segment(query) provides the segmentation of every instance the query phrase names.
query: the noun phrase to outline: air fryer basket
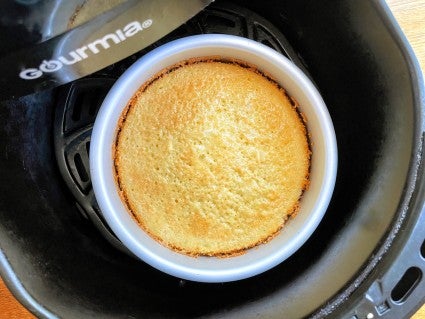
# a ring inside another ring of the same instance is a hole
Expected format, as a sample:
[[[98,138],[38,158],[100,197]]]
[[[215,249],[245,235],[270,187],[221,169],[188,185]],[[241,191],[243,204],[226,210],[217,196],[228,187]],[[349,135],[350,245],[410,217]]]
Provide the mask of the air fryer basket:
[[[292,257],[275,268],[254,278],[224,284],[205,284],[181,280],[161,273],[116,248],[121,246],[102,223],[91,190],[87,161],[91,127],[100,100],[114,80],[133,60],[151,48],[84,79],[55,90],[42,92],[16,100],[1,103],[0,154],[0,252],[1,274],[16,296],[32,311],[40,317],[82,318],[86,317],[107,318],[221,317],[244,318],[256,317],[275,318],[327,317],[357,319],[369,317],[406,318],[425,300],[425,283],[422,277],[425,270],[425,232],[423,150],[424,88],[418,65],[383,1],[320,1],[308,0],[290,1],[267,0],[226,2],[218,1],[160,42],[193,33],[208,32],[231,33],[254,38],[280,50],[306,71],[317,85],[329,109],[337,133],[339,162],[337,181],[332,201],[324,219],[309,241]]]

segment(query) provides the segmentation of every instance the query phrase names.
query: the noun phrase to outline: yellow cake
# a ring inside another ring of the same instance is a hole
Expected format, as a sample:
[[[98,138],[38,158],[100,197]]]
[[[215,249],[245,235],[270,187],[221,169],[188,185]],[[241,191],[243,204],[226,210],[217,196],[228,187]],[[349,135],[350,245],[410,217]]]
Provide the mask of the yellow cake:
[[[187,61],[163,71],[141,87],[122,114],[118,129],[114,155],[117,185],[129,211],[145,231],[162,244],[179,252],[190,255],[225,256],[242,253],[247,249],[268,241],[279,232],[289,216],[296,213],[300,199],[308,184],[310,153],[306,128],[295,102],[274,82],[254,68],[228,61],[210,60]]]

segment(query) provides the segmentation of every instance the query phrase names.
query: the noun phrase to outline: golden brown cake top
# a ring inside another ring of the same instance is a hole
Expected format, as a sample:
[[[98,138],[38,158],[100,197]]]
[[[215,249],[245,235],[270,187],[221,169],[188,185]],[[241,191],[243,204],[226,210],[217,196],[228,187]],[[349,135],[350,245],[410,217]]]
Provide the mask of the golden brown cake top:
[[[190,63],[170,69],[141,88],[129,104],[122,116],[114,152],[117,183],[129,210],[143,229],[162,244],[185,254],[218,256],[236,254],[270,239],[281,229],[288,216],[296,212],[301,195],[308,184],[310,154],[306,130],[295,103],[272,81],[251,68],[232,63],[208,60]]]

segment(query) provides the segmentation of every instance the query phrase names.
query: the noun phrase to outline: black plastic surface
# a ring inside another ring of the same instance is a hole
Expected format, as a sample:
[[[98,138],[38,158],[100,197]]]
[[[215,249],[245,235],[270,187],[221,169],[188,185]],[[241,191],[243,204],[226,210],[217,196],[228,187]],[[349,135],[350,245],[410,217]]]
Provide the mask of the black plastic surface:
[[[181,0],[177,2],[170,0],[120,0],[106,1],[70,0],[38,0],[29,2],[24,0],[5,0],[0,3],[0,40],[2,44],[0,51],[0,100],[14,99],[48,89],[52,89],[102,69],[135,53],[154,43],[204,9],[213,0]]]
[[[311,238],[295,255],[277,267],[254,278],[226,284],[203,284],[185,281],[165,275],[115,249],[99,233],[77,210],[74,197],[64,183],[56,163],[52,133],[58,92],[52,91],[1,104],[0,117],[5,124],[0,128],[0,171],[0,235],[2,274],[10,286],[31,310],[44,317],[84,318],[89,317],[105,318],[230,317],[299,318],[303,317],[364,318],[370,314],[387,318],[408,318],[423,300],[425,293],[423,276],[425,260],[423,254],[424,230],[424,173],[422,165],[424,90],[418,67],[381,2],[377,1],[244,1],[243,5],[267,19],[287,38],[322,93],[335,125],[339,151],[339,167],[335,192],[325,218]],[[410,290],[408,283],[393,296],[402,296],[399,301],[391,299],[391,294],[407,270],[416,267],[422,274]]]

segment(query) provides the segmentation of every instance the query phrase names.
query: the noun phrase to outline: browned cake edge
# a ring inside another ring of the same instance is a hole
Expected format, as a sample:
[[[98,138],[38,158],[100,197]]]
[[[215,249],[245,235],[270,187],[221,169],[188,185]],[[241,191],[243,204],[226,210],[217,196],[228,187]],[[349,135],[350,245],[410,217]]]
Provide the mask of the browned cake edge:
[[[285,89],[271,76],[265,72],[260,70],[255,66],[244,61],[231,58],[224,58],[220,56],[208,56],[206,57],[198,57],[185,60],[175,64],[158,72],[143,84],[129,101],[122,112],[117,125],[115,142],[112,147],[112,152],[114,167],[114,175],[119,194],[127,209],[132,217],[137,223],[148,235],[161,244],[166,247],[177,252],[193,257],[198,257],[203,256],[224,258],[237,256],[245,253],[250,249],[270,241],[278,235],[288,220],[296,216],[300,208],[299,203],[304,193],[309,187],[310,182],[311,160],[312,156],[311,145],[311,136],[307,129],[307,118],[299,109],[299,104],[293,97],[289,96]],[[117,147],[119,143],[121,128],[139,95],[143,93],[150,85],[167,74],[183,66],[202,62],[219,62],[239,65],[252,71],[264,77],[276,86],[288,99],[291,105],[298,115],[303,125],[308,147],[307,154],[309,158],[309,164],[302,188],[300,197],[290,213],[289,212],[276,231],[264,238],[251,245],[236,249],[227,251],[209,254],[191,251],[185,249],[171,244],[165,241],[151,232],[137,216],[134,212],[135,210],[130,203],[124,190],[123,190],[118,171],[119,164]]]

